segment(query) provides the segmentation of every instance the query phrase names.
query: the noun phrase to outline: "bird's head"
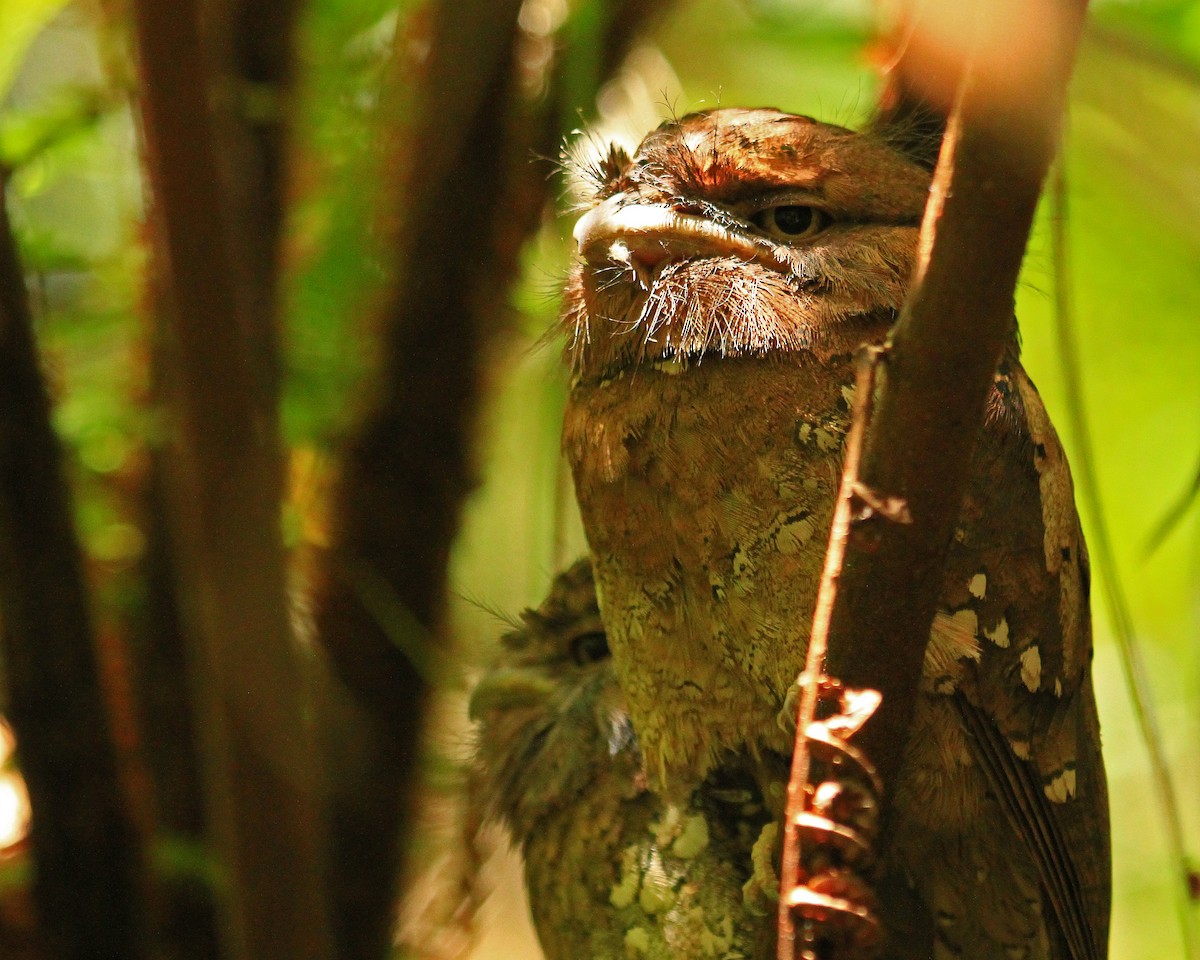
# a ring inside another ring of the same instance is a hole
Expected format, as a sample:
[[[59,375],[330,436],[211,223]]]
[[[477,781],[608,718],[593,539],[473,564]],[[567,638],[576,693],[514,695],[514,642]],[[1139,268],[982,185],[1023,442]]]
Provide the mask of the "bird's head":
[[[851,351],[867,330],[890,323],[902,303],[914,263],[918,231],[930,181],[929,172],[878,137],[769,109],[723,109],[693,114],[664,124],[645,138],[632,157],[615,148],[588,172],[595,195],[574,229],[580,260],[568,281],[564,314],[574,375],[585,381],[612,377],[641,364],[673,371],[708,356],[764,356],[808,349],[822,356]]]
[[[597,602],[590,561],[584,558],[556,577],[548,596],[537,609],[523,612],[520,627],[503,636],[500,657],[480,679],[471,697],[470,716],[479,724],[474,783],[490,814],[504,819],[517,839],[525,840],[544,817],[564,808],[604,776],[624,777],[631,783],[639,777],[641,760],[623,697],[616,682]],[[638,790],[623,786],[615,796],[633,795]]]

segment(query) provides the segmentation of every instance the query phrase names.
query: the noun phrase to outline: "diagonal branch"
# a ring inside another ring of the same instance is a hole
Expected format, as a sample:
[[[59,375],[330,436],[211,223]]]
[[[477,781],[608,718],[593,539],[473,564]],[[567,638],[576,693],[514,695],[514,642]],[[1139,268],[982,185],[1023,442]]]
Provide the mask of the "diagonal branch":
[[[864,451],[862,480],[870,489],[906,499],[913,523],[880,525],[878,542],[850,538],[831,623],[829,670],[850,686],[876,686],[885,696],[876,721],[865,728],[858,744],[871,755],[886,783],[899,765],[926,642],[941,585],[941,571],[964,493],[968,467],[996,367],[1012,335],[1014,290],[1041,188],[1055,150],[1069,73],[1082,24],[1083,4],[1075,0],[1037,4],[1043,15],[1032,20],[1051,37],[1045,48],[1030,50],[1021,16],[997,16],[1001,3],[983,3],[989,58],[974,60],[960,91],[938,165],[922,231],[918,276],[892,336],[883,387]],[[917,48],[899,69],[919,77],[923,53]],[[1013,58],[1002,65],[992,62],[997,50]]]
[[[1055,151],[1068,80],[1086,5],[1082,0],[1034,1],[1018,4],[981,0],[968,38],[917,32],[897,68],[900,86],[925,103],[954,103],[922,229],[918,272],[888,348],[885,380],[865,442],[859,480],[876,501],[897,496],[906,503],[912,523],[859,519],[844,538],[845,561],[830,587],[836,591],[829,622],[827,672],[849,686],[873,688],[883,694],[882,705],[855,742],[873,762],[885,784],[893,782],[904,753],[926,644],[941,587],[941,572],[965,491],[967,472],[995,369],[1012,336],[1014,291],[1040,190]],[[953,19],[952,11],[936,3],[928,18],[936,25]],[[962,76],[956,93],[945,85]]]

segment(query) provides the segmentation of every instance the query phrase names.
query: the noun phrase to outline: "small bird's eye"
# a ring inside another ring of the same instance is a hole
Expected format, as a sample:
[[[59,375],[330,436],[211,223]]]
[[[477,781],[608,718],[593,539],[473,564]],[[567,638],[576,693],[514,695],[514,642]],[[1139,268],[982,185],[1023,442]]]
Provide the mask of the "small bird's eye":
[[[806,239],[818,233],[828,225],[829,216],[817,208],[801,205],[781,205],[765,208],[752,216],[751,221],[754,225],[774,239],[789,242]]]
[[[577,664],[584,665],[599,661],[609,656],[609,651],[606,634],[600,631],[593,631],[574,637],[571,642],[571,655]]]

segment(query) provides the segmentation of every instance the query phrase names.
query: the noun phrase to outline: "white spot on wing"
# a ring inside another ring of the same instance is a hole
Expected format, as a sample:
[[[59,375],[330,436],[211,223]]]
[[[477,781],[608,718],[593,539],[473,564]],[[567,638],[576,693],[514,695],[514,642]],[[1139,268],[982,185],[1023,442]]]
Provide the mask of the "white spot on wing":
[[[981,572],[973,576],[968,584],[968,590],[971,595],[978,599],[982,599],[986,596],[987,578],[985,573]]]
[[[1037,692],[1041,683],[1041,657],[1039,648],[1035,643],[1020,654],[1021,669],[1021,680],[1031,692]]]
[[[1079,614],[1084,605],[1079,575],[1079,564],[1069,560],[1079,556],[1078,521],[1075,510],[1071,477],[1060,443],[1037,393],[1023,373],[1016,378],[1020,395],[1026,411],[1029,433],[1035,445],[1034,464],[1039,476],[1039,490],[1043,515],[1045,564],[1048,573],[1060,577],[1060,596],[1059,611],[1062,624],[1063,659],[1066,664],[1080,666],[1080,658],[1086,656],[1086,638]]]
[[[1072,769],[1066,769],[1053,778],[1044,788],[1045,795],[1053,802],[1062,803],[1076,795],[1076,772]]]
[[[839,447],[841,441],[837,435],[822,427],[819,427],[814,430],[813,435],[817,443],[818,449],[823,452],[827,452],[835,450]]]
[[[1010,646],[1009,629],[1006,618],[1002,618],[993,629],[984,628],[983,635],[998,647],[1005,649]]]

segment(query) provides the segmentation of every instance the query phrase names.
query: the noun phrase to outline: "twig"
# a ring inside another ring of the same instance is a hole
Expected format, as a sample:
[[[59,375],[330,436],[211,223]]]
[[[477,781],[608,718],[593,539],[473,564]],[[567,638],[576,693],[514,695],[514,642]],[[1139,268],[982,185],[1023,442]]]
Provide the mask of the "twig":
[[[1165,512],[1146,541],[1143,554],[1147,559],[1154,554],[1177,528],[1187,513],[1200,499],[1200,466],[1198,466],[1187,488]]]
[[[51,424],[49,398],[39,367],[23,275],[0,189],[0,617],[0,629],[10,720],[18,740],[21,766],[31,799],[35,897],[48,950],[56,958],[143,957],[142,855],[122,786],[102,689],[82,563],[59,446]]]
[[[800,695],[796,729],[796,740],[787,792],[786,815],[784,824],[778,923],[777,954],[779,960],[795,960],[795,927],[792,904],[800,869],[801,846],[798,822],[809,780],[810,754],[807,744],[808,732],[815,719],[820,687],[824,674],[830,624],[847,544],[850,534],[858,488],[858,473],[875,384],[875,370],[879,357],[879,349],[862,347],[856,358],[856,384],[851,424],[846,441],[844,466],[816,603],[804,670],[799,679]]]

